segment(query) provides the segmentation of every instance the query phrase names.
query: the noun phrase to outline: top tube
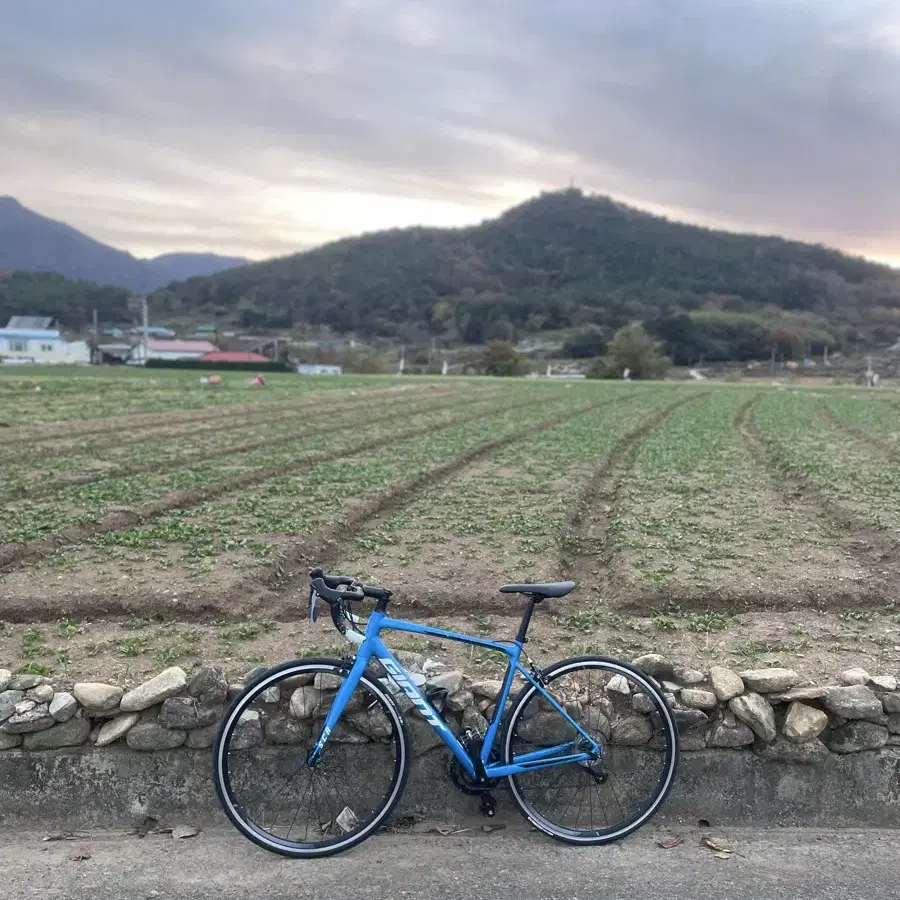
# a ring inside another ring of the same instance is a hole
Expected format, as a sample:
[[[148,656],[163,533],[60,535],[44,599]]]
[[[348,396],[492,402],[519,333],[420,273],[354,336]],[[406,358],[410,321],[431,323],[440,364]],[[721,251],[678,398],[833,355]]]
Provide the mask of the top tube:
[[[448,640],[472,644],[505,653],[512,658],[519,658],[522,648],[522,644],[516,640],[498,641],[472,636],[403,620],[393,619],[378,613],[374,613],[369,620],[369,625],[376,624],[376,631],[372,633],[376,635],[383,629],[430,636]],[[370,635],[367,628],[366,636]]]

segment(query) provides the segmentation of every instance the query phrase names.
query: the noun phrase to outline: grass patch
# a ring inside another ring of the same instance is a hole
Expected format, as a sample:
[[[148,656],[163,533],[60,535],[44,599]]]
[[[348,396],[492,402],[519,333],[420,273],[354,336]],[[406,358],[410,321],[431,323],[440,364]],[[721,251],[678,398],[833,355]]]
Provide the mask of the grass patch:
[[[120,641],[115,644],[115,652],[120,656],[128,658],[132,658],[140,656],[147,652],[151,649],[148,638],[138,637],[134,637]]]
[[[43,655],[46,653],[45,637],[43,631],[38,628],[29,628],[22,634],[22,655],[27,658],[31,658]]]
[[[722,631],[730,624],[731,616],[722,613],[706,612],[704,613],[696,613],[685,615],[683,619],[684,628],[689,631],[708,634]]]
[[[222,639],[227,642],[243,641],[251,641],[267,633],[272,631],[277,627],[275,623],[264,621],[250,615],[243,623],[226,627],[221,634]]]

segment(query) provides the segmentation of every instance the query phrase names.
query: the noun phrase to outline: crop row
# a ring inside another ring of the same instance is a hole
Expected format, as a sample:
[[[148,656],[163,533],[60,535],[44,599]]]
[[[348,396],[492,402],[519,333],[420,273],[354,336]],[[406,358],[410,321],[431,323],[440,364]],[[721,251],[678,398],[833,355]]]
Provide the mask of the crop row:
[[[336,453],[369,440],[374,441],[388,438],[397,431],[397,423],[392,416],[367,426],[338,422],[342,427],[328,428],[326,419],[322,419],[321,430],[298,441],[221,457],[214,460],[168,471],[109,478],[92,484],[64,488],[48,499],[24,500],[8,504],[0,530],[0,543],[18,543],[50,535],[66,527],[96,524],[108,513],[116,509],[131,507],[153,500],[172,492],[190,490],[255,471],[272,472],[323,452]],[[433,427],[437,429],[450,425],[463,414],[453,407],[440,407],[426,412],[414,413],[404,419],[403,428]],[[494,409],[488,404],[481,412]]]
[[[0,374],[0,418],[8,426],[29,426],[58,421],[109,417],[145,413],[223,406],[239,403],[270,403],[307,393],[370,387],[373,381],[361,377],[345,376],[338,378],[302,378],[296,375],[275,373],[266,377],[266,387],[262,389],[250,387],[253,372],[221,373],[222,383],[213,389],[200,386],[198,373],[119,370],[98,375],[82,371],[48,372],[25,376],[17,372]]]
[[[753,412],[753,420],[759,426],[760,438],[768,449],[781,473],[786,477],[799,479],[814,486],[824,499],[840,503],[859,518],[883,528],[896,531],[900,526],[900,470],[882,451],[824,416],[815,397],[799,392],[767,392],[761,394]],[[873,425],[876,419],[872,416],[867,424]]]
[[[446,589],[463,582],[467,573],[471,582],[479,581],[478,571],[492,580],[544,579],[559,576],[560,543],[565,527],[597,467],[605,463],[611,451],[624,436],[677,400],[683,388],[645,390],[637,386],[624,391],[615,385],[599,396],[608,402],[584,415],[561,422],[537,437],[524,439],[506,447],[486,461],[472,465],[449,483],[427,489],[416,501],[363,533],[344,564],[361,569],[363,575],[391,568],[399,580],[411,565],[421,572],[434,572],[443,567],[453,579]]]
[[[864,443],[868,442],[877,447],[881,447],[891,452],[900,451],[900,406],[894,403],[880,398],[848,395],[828,395],[823,401],[824,410],[832,417],[857,433]]]
[[[319,526],[337,523],[354,507],[402,482],[497,438],[518,433],[555,414],[571,412],[578,407],[566,398],[558,397],[543,403],[493,408],[490,414],[455,423],[453,417],[432,420],[434,427],[419,435],[399,439],[365,453],[318,463],[298,473],[270,479],[259,486],[201,504],[188,510],[174,510],[147,526],[97,536],[93,542],[106,548],[114,546],[145,550],[159,549],[169,544],[180,544],[186,557],[212,559],[226,550],[248,549],[260,558],[268,555],[280,536],[306,535]],[[403,432],[414,420],[404,422]]]
[[[257,445],[307,437],[320,429],[314,410],[304,407],[272,410],[266,415],[243,416],[234,421],[207,423],[207,427],[200,426],[132,434],[132,439],[110,446],[82,440],[71,451],[55,446],[56,455],[46,455],[35,459],[33,453],[19,463],[4,464],[0,479],[0,495],[27,494],[31,489],[43,493],[67,483],[94,481],[140,470],[148,470],[187,465],[207,457],[258,449]],[[348,398],[329,406],[329,427],[347,427],[358,421],[363,423],[375,416],[394,414],[401,417],[411,413],[490,402],[490,395],[474,395],[470,392],[461,392],[459,397],[443,392],[438,395],[412,392],[394,397]]]
[[[721,388],[678,410],[636,447],[618,486],[611,529],[617,553],[613,568],[623,590],[649,599],[658,596],[700,603],[711,597],[789,597],[838,574],[853,573],[854,565],[836,545],[836,536],[806,509],[784,500],[741,434],[743,415],[753,396],[743,389]]]
[[[86,440],[104,446],[116,441],[140,440],[148,433],[164,434],[170,431],[175,434],[193,430],[212,430],[244,417],[249,421],[261,421],[268,417],[301,410],[319,409],[350,401],[363,393],[375,398],[422,392],[454,391],[450,385],[421,383],[392,387],[371,387],[365,392],[355,390],[303,391],[266,402],[233,402],[199,408],[174,409],[161,412],[148,412],[109,416],[102,418],[63,419],[32,427],[19,427],[0,432],[0,455],[19,452],[23,445],[38,453],[66,451]]]

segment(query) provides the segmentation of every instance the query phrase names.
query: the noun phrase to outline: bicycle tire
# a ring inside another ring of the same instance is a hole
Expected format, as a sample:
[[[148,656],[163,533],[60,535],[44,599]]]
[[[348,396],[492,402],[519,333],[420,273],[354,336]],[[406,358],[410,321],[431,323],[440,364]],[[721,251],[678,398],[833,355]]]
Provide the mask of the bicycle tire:
[[[367,714],[377,703],[384,715],[391,731],[385,740],[395,748],[393,770],[383,797],[357,830],[336,836],[318,841],[308,841],[308,826],[304,841],[290,841],[290,827],[286,838],[280,838],[249,819],[233,784],[231,754],[248,752],[246,747],[230,747],[237,727],[254,703],[274,696],[270,690],[289,680],[321,675],[347,677],[346,665],[339,660],[318,658],[289,661],[263,672],[233,701],[219,727],[213,747],[213,781],[216,795],[229,821],[249,840],[268,851],[292,858],[320,858],[350,849],[369,837],[387,818],[401,798],[407,782],[411,763],[412,744],[405,720],[390,691],[370,673],[364,673],[350,702],[362,688],[374,699],[366,709]],[[294,754],[289,746],[275,749],[263,747],[271,755],[293,756],[289,763],[298,770],[286,780],[288,784],[304,770],[307,748],[303,747]],[[336,741],[338,728],[346,721],[344,715],[325,745],[322,759],[339,752],[338,748],[355,745]],[[305,766],[309,781],[309,813],[321,813],[317,795],[315,812],[310,808],[316,770]],[[308,747],[313,744],[321,732],[320,724],[309,729]],[[359,772],[346,771],[347,783],[352,785]],[[284,694],[279,690],[277,703],[284,703]],[[345,808],[355,817],[355,810],[348,804]],[[370,773],[364,773],[367,785],[371,782]],[[328,801],[328,813],[335,808],[331,806],[332,797]],[[340,821],[336,815],[331,825]],[[259,728],[267,728],[269,721]],[[260,775],[263,768],[257,764]]]
[[[631,665],[617,660],[598,656],[580,656],[562,660],[541,671],[546,690],[552,692],[553,682],[564,675],[580,671],[603,671],[611,678],[620,675],[637,685],[640,693],[646,695],[653,709],[647,710],[648,720],[661,727],[665,754],[659,780],[648,800],[631,819],[614,827],[577,829],[554,822],[537,810],[534,803],[527,798],[527,780],[537,772],[508,776],[507,781],[509,792],[517,808],[539,830],[566,843],[582,845],[603,845],[622,839],[640,828],[656,813],[671,789],[677,771],[679,755],[678,727],[663,693],[652,679]],[[527,684],[514,698],[501,740],[501,753],[504,764],[511,764],[517,725],[534,699],[542,697],[533,685]],[[546,773],[580,765],[588,771],[593,764],[571,763],[538,771]],[[607,744],[606,751],[614,750],[605,738],[601,742],[598,731],[591,734],[601,744]],[[556,710],[553,714],[564,727],[572,729]],[[652,735],[647,741],[647,748],[655,746]],[[555,737],[547,739],[549,744],[562,743]],[[605,725],[614,734],[611,717]],[[591,799],[591,826],[593,826],[593,799]],[[630,697],[629,702],[633,704],[636,698]]]

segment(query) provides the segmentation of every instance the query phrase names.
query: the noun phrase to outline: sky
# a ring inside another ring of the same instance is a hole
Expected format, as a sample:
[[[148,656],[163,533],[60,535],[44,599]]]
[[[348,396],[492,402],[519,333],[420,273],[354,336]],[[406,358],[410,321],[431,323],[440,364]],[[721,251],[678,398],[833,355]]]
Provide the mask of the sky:
[[[685,221],[819,242],[900,266],[900,4],[895,0],[152,0],[0,0],[0,193],[138,256],[199,249],[256,258],[292,253],[345,235],[413,224],[450,226],[477,223],[536,193],[573,185]]]

